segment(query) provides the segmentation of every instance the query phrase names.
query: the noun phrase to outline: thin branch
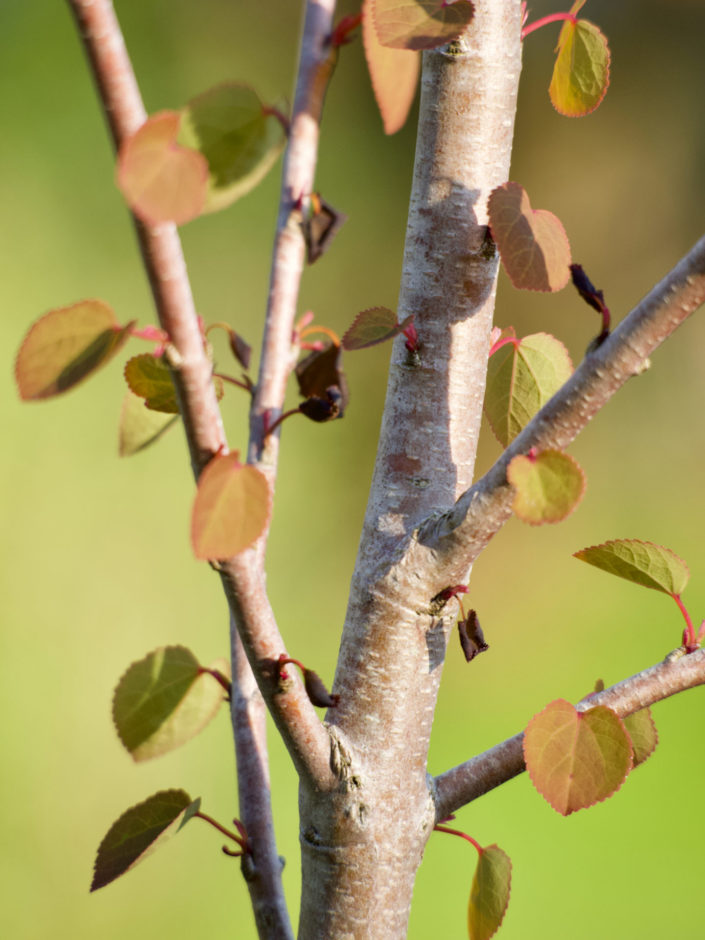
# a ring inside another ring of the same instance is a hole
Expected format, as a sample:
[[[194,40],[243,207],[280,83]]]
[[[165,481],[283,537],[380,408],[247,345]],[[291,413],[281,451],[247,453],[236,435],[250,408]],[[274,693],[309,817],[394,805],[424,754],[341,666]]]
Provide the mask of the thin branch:
[[[592,694],[581,700],[575,707],[582,712],[599,705],[610,707],[622,718],[683,691],[705,684],[705,649],[699,649],[694,653],[685,655],[683,649],[672,652],[661,662],[599,693]],[[441,821],[457,810],[524,771],[523,744],[522,732],[485,752],[451,769],[435,778],[436,820]]]

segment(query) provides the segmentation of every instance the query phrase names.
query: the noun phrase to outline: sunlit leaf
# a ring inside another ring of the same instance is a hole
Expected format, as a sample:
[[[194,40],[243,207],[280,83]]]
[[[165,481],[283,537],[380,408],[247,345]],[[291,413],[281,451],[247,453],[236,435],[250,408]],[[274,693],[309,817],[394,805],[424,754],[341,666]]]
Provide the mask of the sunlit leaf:
[[[407,317],[403,322],[399,323],[395,312],[385,307],[373,307],[360,312],[342,338],[342,347],[346,350],[357,350],[373,346],[393,338],[405,329],[412,320],[413,316]]]
[[[268,484],[264,475],[254,467],[240,464],[237,451],[226,455],[215,455],[207,465],[200,476],[191,519],[191,541],[196,557],[202,559],[228,559],[252,545],[263,532],[268,521],[270,512],[270,497]]]
[[[468,931],[470,940],[488,940],[495,934],[502,922],[509,902],[511,883],[511,861],[504,851],[495,844],[482,848],[473,880],[469,902],[468,915]]]
[[[170,221],[180,225],[198,216],[204,209],[208,176],[208,165],[204,156],[195,149],[182,146],[178,140],[182,118],[179,111],[163,111],[149,118],[120,148],[117,167],[117,183],[130,207],[146,224],[157,224]]]
[[[552,213],[546,210],[533,210],[528,195],[522,186],[515,182],[507,182],[496,188],[490,195],[488,206],[491,232],[496,243],[506,272],[514,286],[519,289],[547,292],[559,291],[567,284],[570,274],[571,255],[569,242],[561,221]]]
[[[15,375],[20,395],[23,400],[37,400],[55,396],[73,387],[110,360],[126,341],[134,321],[123,327],[118,323],[110,306],[101,300],[88,300],[52,310],[34,323],[21,344],[15,363]]]
[[[569,353],[563,344],[551,334],[539,333],[526,336],[520,341],[508,342],[491,355],[488,364],[484,409],[493,431],[502,445],[506,447],[531,419],[571,376],[573,368]],[[513,338],[513,328],[510,333],[500,334],[495,342]]]
[[[171,414],[179,414],[179,408],[170,371],[165,361],[160,357],[156,357],[149,353],[144,353],[131,358],[126,364],[124,370],[124,376],[130,390],[136,395],[143,399],[147,408],[159,412]]]
[[[568,701],[557,699],[532,718],[525,732],[523,746],[527,769],[534,786],[554,809],[564,816],[608,798],[620,788],[632,766],[632,749],[629,737],[620,718],[609,708],[599,706],[584,712],[578,712]]]
[[[178,140],[180,144],[200,152],[207,162],[207,188],[204,211],[209,212],[225,208],[250,191],[260,182],[276,161],[285,143],[285,134],[280,120],[264,106],[253,89],[245,85],[230,83],[215,87],[192,99],[183,110]]]
[[[507,468],[507,479],[516,490],[513,511],[523,521],[533,525],[561,522],[576,508],[583,495],[585,487],[585,476],[577,461],[561,451],[548,450],[536,455],[518,455],[511,460]]]
[[[556,60],[549,89],[550,98],[557,111],[566,116],[583,116],[595,110],[603,99],[609,84],[610,54],[606,38],[598,27],[586,20],[581,19],[576,22],[565,20],[559,35]],[[575,16],[582,3],[575,3],[572,12]]]
[[[114,823],[99,846],[96,859],[91,891],[103,887],[135,866],[180,829],[182,824],[197,812],[200,804],[200,798],[194,801],[184,790],[169,790],[159,792],[128,810]]]
[[[118,452],[121,457],[134,455],[154,443],[178,420],[177,416],[151,410],[146,407],[144,399],[135,395],[128,389],[124,398],[120,414],[119,429]]]
[[[143,659],[132,664],[121,678],[114,692],[112,715],[120,740],[136,762],[162,755],[180,746],[200,732],[223,706],[224,690],[212,675],[202,670],[198,661],[187,648],[180,646],[158,648]],[[229,677],[229,664],[223,659],[211,664],[208,668]]]
[[[394,134],[404,125],[416,92],[420,67],[420,58],[418,52],[406,49],[393,49],[380,43],[373,20],[374,13],[373,8],[375,0],[365,0],[362,7],[362,35],[365,55],[375,97],[382,118],[385,134]]]
[[[650,708],[646,707],[624,718],[623,721],[631,740],[633,751],[633,768],[643,763],[654,751],[658,742],[658,733],[654,723]]]
[[[671,595],[680,594],[686,587],[689,577],[689,570],[687,564],[671,550],[656,544],[635,539],[618,539],[589,547],[574,553],[575,557],[603,570],[633,582]]]
[[[417,50],[434,48],[445,44],[457,38],[470,22],[474,14],[474,4],[468,0],[457,0],[449,3],[445,0],[373,0],[374,20],[379,40],[383,45],[398,49]]]

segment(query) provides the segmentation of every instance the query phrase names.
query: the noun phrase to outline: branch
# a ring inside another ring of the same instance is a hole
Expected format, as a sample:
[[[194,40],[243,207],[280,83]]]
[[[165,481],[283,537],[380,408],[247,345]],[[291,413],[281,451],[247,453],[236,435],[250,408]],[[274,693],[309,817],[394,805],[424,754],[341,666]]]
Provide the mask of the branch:
[[[670,654],[661,662],[599,693],[591,694],[580,701],[575,707],[581,712],[599,705],[608,706],[622,718],[680,692],[705,684],[705,648],[688,655],[681,649]],[[435,778],[436,817],[439,821],[525,770],[523,751],[523,732]]]

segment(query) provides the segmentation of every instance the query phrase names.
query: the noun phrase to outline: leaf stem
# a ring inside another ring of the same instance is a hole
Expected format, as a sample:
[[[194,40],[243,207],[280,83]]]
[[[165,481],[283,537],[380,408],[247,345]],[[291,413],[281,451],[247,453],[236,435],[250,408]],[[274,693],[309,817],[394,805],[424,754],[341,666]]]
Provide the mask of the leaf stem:
[[[211,669],[204,667],[200,667],[199,674],[209,674],[220,684],[225,691],[226,695],[226,700],[230,703],[232,694],[232,684],[230,680],[220,672],[217,670]]]
[[[434,827],[434,831],[443,832],[457,836],[467,841],[475,847],[479,855],[482,855],[483,849],[477,841],[467,834],[459,830],[444,826],[437,823]]]
[[[575,24],[579,20],[573,14],[564,12],[562,13],[556,13],[545,16],[524,27],[521,33],[522,40],[531,33],[544,26],[554,22],[565,21],[569,21]]]
[[[251,382],[249,383],[244,381],[238,380],[231,376],[217,372],[213,373],[214,378],[218,378],[224,381],[243,389],[252,395],[254,392],[253,386]]]
[[[193,816],[204,820],[228,838],[234,841],[239,845],[243,852],[249,852],[250,848],[246,836],[244,838],[230,831],[223,826],[210,816],[198,810]]]
[[[686,623],[686,627],[683,636],[684,645],[688,653],[692,653],[699,648],[698,640],[696,639],[695,630],[692,619],[679,594],[671,594],[672,597],[681,611]]]

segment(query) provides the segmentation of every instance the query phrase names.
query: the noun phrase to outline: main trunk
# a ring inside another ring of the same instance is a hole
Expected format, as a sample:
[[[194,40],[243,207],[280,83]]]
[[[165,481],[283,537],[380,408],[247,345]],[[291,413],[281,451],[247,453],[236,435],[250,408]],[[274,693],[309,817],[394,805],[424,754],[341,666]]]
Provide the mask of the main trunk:
[[[342,703],[329,716],[332,746],[331,759],[339,784],[333,792],[314,792],[303,786],[300,797],[303,884],[299,940],[354,938],[405,938],[415,875],[437,815],[426,771],[427,751],[450,621],[430,603],[440,589],[467,577],[468,571],[439,570],[430,552],[422,567],[405,565],[404,555],[418,523],[435,510],[447,509],[471,483],[480,422],[498,262],[487,235],[487,196],[508,177],[520,61],[520,0],[477,1],[475,17],[465,36],[443,49],[424,53],[420,119],[398,315],[400,320],[413,312],[421,344],[417,359],[408,355],[401,338],[395,343],[374,477],[354,575],[335,682]]]

